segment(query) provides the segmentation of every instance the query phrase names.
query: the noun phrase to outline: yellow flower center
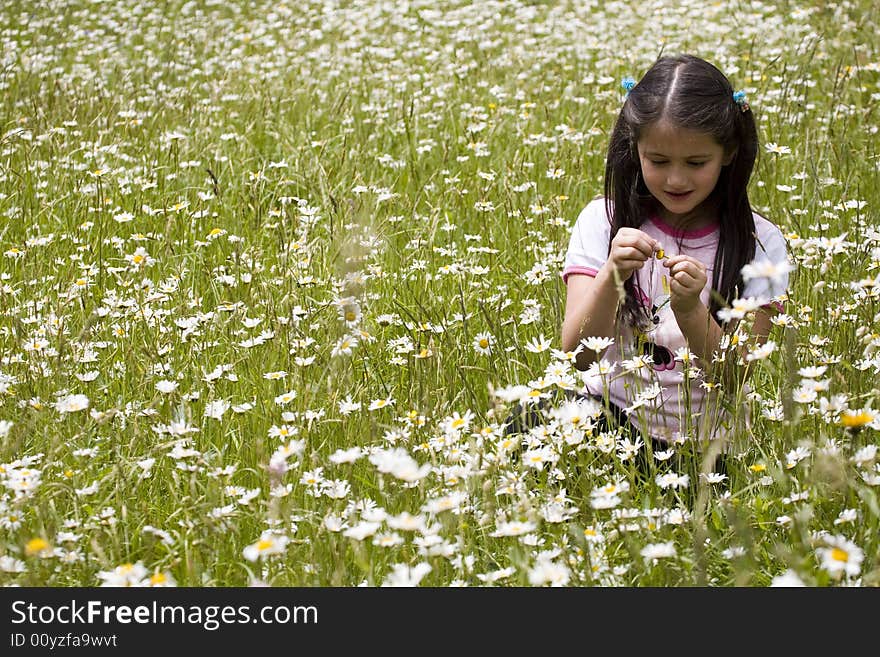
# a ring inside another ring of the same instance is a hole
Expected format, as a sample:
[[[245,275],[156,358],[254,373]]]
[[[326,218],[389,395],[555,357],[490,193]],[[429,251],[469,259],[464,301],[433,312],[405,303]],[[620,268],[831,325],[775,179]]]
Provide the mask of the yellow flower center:
[[[848,562],[849,556],[847,552],[839,548],[836,547],[831,550],[831,557],[834,561],[843,562]]]
[[[34,538],[27,542],[25,549],[25,553],[28,555],[33,555],[41,552],[49,548],[48,542],[41,538]]]
[[[873,421],[874,417],[873,414],[866,411],[861,411],[856,413],[850,412],[844,412],[841,417],[840,421],[843,426],[849,428],[862,427]]]

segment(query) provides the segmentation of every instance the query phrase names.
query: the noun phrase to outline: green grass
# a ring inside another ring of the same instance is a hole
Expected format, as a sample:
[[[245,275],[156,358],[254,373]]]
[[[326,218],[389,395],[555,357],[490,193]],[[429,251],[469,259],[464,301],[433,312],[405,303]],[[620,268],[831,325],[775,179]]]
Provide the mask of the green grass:
[[[0,584],[82,587],[121,581],[139,561],[152,576],[186,586],[290,585],[324,586],[392,583],[395,564],[429,564],[422,585],[764,586],[789,569],[809,586],[879,584],[878,427],[880,208],[877,141],[880,76],[876,10],[870,2],[818,3],[658,3],[650,16],[640,3],[444,3],[344,3],[327,14],[322,3],[5,3],[0,105],[0,421]],[[678,490],[636,480],[634,469],[588,434],[578,448],[551,431],[538,439],[552,461],[533,469],[501,444],[499,425],[512,407],[494,392],[536,381],[557,358],[525,349],[539,335],[558,345],[566,291],[558,274],[579,209],[601,192],[607,136],[621,103],[620,77],[641,75],[661,50],[693,52],[714,62],[747,94],[764,144],[777,143],[791,152],[762,150],[750,190],[753,206],[784,230],[794,264],[786,310],[791,322],[773,328],[776,352],[757,363],[750,395],[739,395],[728,481],[709,485],[698,480],[699,457],[682,448],[691,486]],[[414,478],[380,462],[398,448],[430,471]],[[814,399],[793,400],[806,367],[823,367]],[[624,489],[614,508],[594,508],[593,492],[613,484]],[[55,403],[71,394],[86,395],[89,407],[62,413]],[[271,457],[293,439],[286,469],[269,469]],[[243,552],[269,530],[260,558],[252,562]],[[491,354],[479,354],[472,343],[483,332],[492,335]],[[364,454],[349,464],[330,457],[355,446]],[[216,400],[230,403],[218,420],[204,412]],[[645,557],[642,550],[658,544],[671,556]],[[842,421],[861,412],[864,427],[846,428]],[[846,558],[853,573],[838,578],[835,568]],[[348,398],[362,406],[344,415],[339,404]],[[344,339],[357,340],[349,353],[334,353]],[[160,380],[178,384],[170,393],[157,390]]]

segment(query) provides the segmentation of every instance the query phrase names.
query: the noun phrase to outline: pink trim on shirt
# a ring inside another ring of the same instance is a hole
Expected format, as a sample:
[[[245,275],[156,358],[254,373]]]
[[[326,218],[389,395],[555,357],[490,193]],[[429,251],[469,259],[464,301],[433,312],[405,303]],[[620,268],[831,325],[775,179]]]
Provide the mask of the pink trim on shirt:
[[[570,274],[586,275],[591,277],[595,277],[599,271],[592,268],[580,266],[572,266],[563,271],[562,274],[563,282],[567,285],[567,280]]]
[[[652,216],[649,219],[657,228],[666,234],[676,238],[697,238],[704,237],[709,235],[718,229],[718,224],[716,223],[694,230],[682,230],[670,225],[662,220],[659,216]]]

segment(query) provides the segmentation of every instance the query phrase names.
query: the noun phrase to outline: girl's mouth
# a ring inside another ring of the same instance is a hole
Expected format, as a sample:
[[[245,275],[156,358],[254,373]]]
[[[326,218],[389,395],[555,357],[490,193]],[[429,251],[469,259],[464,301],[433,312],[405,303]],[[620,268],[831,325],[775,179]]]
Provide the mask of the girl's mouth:
[[[683,192],[679,193],[669,192],[667,190],[666,194],[671,197],[679,200],[683,199],[687,197],[691,194],[691,191]]]

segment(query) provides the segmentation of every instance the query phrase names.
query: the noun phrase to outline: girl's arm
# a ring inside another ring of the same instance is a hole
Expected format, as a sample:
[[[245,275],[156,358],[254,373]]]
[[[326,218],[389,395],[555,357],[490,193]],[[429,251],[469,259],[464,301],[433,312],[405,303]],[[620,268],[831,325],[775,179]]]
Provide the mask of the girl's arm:
[[[567,291],[565,313],[562,328],[561,337],[562,351],[574,351],[582,339],[592,336],[614,338],[616,325],[617,307],[621,294],[614,279],[614,272],[604,265],[594,277],[586,275],[570,275],[567,282]],[[586,370],[596,359],[596,353],[590,350],[582,350],[574,361],[578,370]]]
[[[655,240],[638,229],[621,227],[612,241],[608,258],[594,277],[583,275],[572,275],[568,277],[565,314],[561,334],[563,351],[573,351],[582,339],[592,336],[614,338],[616,325],[618,305],[623,295],[623,283],[650,258],[660,245]],[[595,353],[583,349],[574,363],[578,369],[585,370],[596,358]]]

